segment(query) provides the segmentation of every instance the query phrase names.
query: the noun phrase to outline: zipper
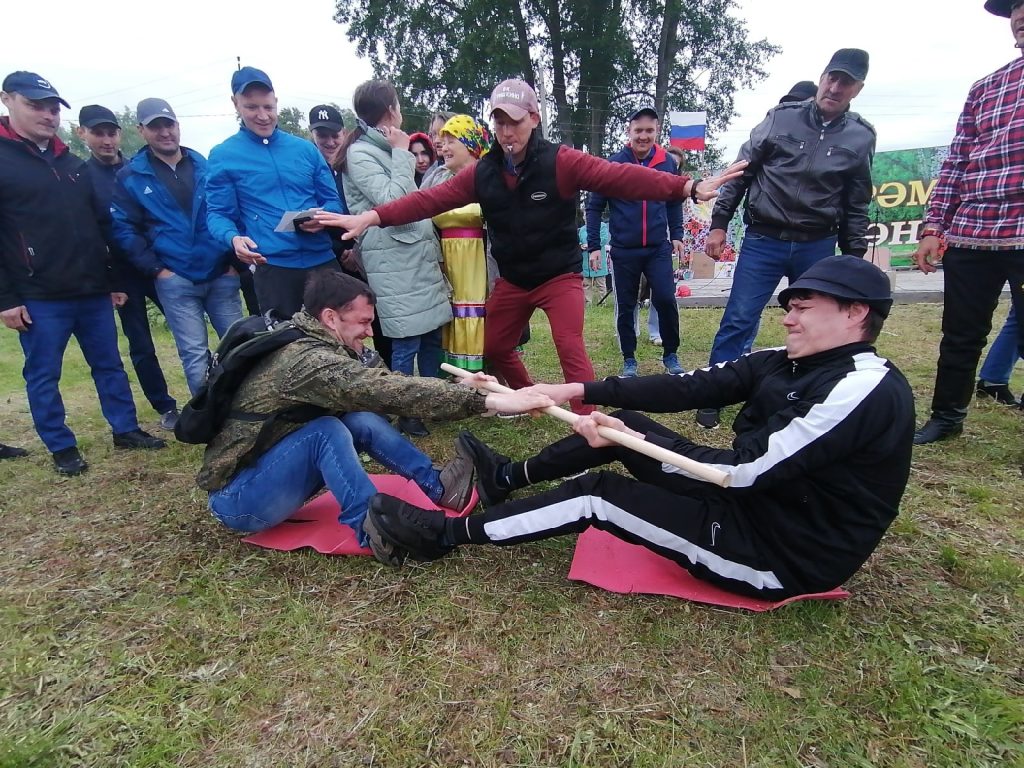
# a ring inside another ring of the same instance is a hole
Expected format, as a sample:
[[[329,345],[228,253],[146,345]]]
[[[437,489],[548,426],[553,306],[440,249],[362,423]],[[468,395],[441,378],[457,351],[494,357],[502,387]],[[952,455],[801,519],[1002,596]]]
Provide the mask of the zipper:
[[[18,234],[21,245],[23,257],[27,271],[28,276],[30,277],[34,276],[34,269],[32,260],[35,256],[34,249],[26,245],[23,234],[20,231]]]

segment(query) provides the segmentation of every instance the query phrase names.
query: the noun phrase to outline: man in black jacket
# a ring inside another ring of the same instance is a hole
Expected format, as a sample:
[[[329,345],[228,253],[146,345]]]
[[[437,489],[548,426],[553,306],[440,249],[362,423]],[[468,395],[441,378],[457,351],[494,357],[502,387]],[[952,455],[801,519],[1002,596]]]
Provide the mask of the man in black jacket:
[[[785,349],[764,350],[688,374],[609,379],[584,384],[536,385],[533,389],[560,403],[577,396],[587,403],[665,412],[746,402],[733,425],[737,435],[729,450],[698,445],[637,412],[594,413],[577,421],[574,435],[549,446],[525,462],[511,462],[465,432],[460,438],[462,448],[474,457],[485,514],[446,523],[440,515],[377,496],[369,509],[370,525],[393,544],[419,559],[434,559],[465,543],[507,545],[598,528],[672,559],[695,576],[737,593],[772,599],[832,589],[845,581],[865,563],[896,514],[909,475],[914,425],[913,395],[902,373],[872,347],[892,304],[889,280],[875,265],[851,256],[829,256],[817,263],[779,295],[787,337]],[[598,434],[598,426],[612,428],[724,471],[732,481],[727,489],[696,480],[676,468],[619,446]],[[588,472],[536,496],[509,502],[504,499],[515,489],[580,473],[616,461],[622,462],[635,479],[608,471]]]
[[[66,426],[64,406],[58,387],[63,355],[71,335],[75,336],[90,367],[104,415],[112,429],[114,446],[121,448],[163,449],[165,442],[139,429],[132,393],[119,354],[113,316],[106,247],[94,211],[90,185],[80,182],[81,163],[56,136],[60,118],[60,105],[68,106],[49,82],[35,73],[19,71],[4,78],[0,98],[10,115],[0,119],[0,318],[5,326],[18,332],[25,359],[24,374],[29,404],[36,430],[52,455],[58,473],[77,476],[88,467],[77,449],[75,434]]]
[[[875,129],[857,114],[849,111],[851,101],[861,92],[868,69],[868,53],[859,49],[841,49],[835,53],[820,78],[815,99],[781,104],[771,109],[740,150],[739,159],[750,161],[741,177],[723,187],[714,207],[706,251],[716,261],[722,254],[727,226],[745,195],[744,221],[747,225],[734,274],[730,295],[710,356],[711,365],[735,359],[743,353],[774,290],[784,275],[791,281],[820,259],[835,253],[837,242],[842,253],[863,256],[867,249],[868,205],[872,196],[871,166],[875,145]],[[697,413],[697,423],[706,428],[716,428],[720,420],[716,409],[703,409]]]
[[[110,211],[116,176],[125,163],[120,147],[121,141],[121,128],[115,114],[109,109],[100,105],[87,105],[80,110],[77,134],[90,149],[90,157],[82,167],[82,177],[91,184],[96,217],[102,227],[121,291],[114,299],[123,334],[128,339],[130,359],[144,394],[152,407],[160,416],[160,427],[173,431],[178,415],[176,400],[169,394],[166,380],[157,357],[149,322],[146,303],[147,297],[163,312],[152,277],[143,274],[131,264],[126,253],[119,247],[110,234]]]

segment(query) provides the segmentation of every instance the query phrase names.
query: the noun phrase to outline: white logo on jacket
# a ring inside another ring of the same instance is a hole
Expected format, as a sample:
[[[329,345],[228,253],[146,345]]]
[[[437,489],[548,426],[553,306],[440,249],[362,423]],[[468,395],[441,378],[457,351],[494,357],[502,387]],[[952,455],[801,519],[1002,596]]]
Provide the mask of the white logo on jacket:
[[[530,196],[532,200],[539,202],[547,199],[548,196],[546,192],[538,191],[531,194]]]

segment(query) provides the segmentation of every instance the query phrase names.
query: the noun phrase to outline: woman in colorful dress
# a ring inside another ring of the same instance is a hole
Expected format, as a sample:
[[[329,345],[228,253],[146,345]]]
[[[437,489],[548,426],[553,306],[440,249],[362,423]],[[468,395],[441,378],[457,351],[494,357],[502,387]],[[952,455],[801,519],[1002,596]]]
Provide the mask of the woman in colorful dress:
[[[441,231],[442,268],[452,288],[453,321],[442,330],[443,361],[469,371],[481,371],[484,367],[483,357],[485,306],[488,289],[488,280],[483,223],[479,204],[475,203],[435,216],[433,222]],[[467,115],[456,115],[448,120],[441,129],[442,156],[447,174],[453,176],[479,158],[489,148],[490,138],[486,127]]]

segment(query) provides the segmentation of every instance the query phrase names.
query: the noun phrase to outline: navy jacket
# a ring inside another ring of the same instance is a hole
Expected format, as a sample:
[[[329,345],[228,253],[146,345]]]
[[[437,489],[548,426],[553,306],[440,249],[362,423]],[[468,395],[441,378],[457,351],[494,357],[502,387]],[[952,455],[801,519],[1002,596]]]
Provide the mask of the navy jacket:
[[[600,234],[601,218],[606,205],[610,208],[611,249],[632,249],[657,247],[669,240],[683,240],[683,219],[682,202],[638,201],[607,198],[591,191],[586,208],[587,244],[589,252],[602,249]],[[675,175],[677,171],[676,161],[660,146],[655,144],[653,149],[643,161],[638,161],[629,145],[609,158],[610,162],[638,164]]]
[[[80,181],[82,162],[57,138],[52,139],[45,155],[19,137],[11,128],[7,116],[0,119],[0,311],[24,305],[25,300],[60,300],[93,296],[110,292],[112,288],[108,271],[108,251],[94,213],[91,186]]]
[[[113,238],[126,253],[132,264],[145,275],[153,277],[164,268],[196,283],[207,282],[224,273],[230,262],[230,254],[224,245],[215,241],[208,229],[205,191],[206,159],[193,150],[182,147],[194,164],[194,191],[191,215],[186,215],[167,188],[161,182],[153,170],[151,152],[146,148],[132,158],[118,174],[111,207]]]

